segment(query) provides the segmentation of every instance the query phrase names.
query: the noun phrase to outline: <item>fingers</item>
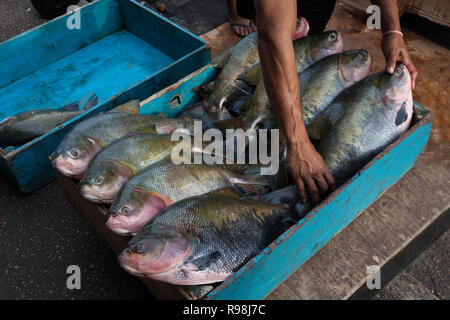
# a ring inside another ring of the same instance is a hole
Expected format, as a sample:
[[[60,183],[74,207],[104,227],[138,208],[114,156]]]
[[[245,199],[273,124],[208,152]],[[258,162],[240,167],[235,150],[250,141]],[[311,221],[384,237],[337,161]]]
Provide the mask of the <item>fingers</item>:
[[[396,55],[392,54],[388,58],[386,66],[386,71],[392,75],[395,70],[397,59]]]
[[[319,202],[320,198],[319,195],[319,191],[314,180],[311,176],[309,176],[304,179],[307,189],[309,195],[312,201],[315,203]]]
[[[317,185],[321,193],[325,193],[329,188],[329,186],[324,177],[323,176],[319,176],[319,177],[314,178]]]
[[[327,183],[328,183],[329,189],[330,191],[334,191],[336,187],[335,185],[335,181],[333,177],[329,171],[328,170],[324,173],[324,177]]]
[[[415,88],[415,84],[418,74],[418,72],[416,68],[409,57],[403,61],[402,62],[405,67],[409,70],[411,78],[411,87],[413,91]]]
[[[303,182],[301,178],[297,178],[295,181],[297,186],[299,197],[301,202],[304,203],[305,203],[307,198],[306,193],[305,187]]]

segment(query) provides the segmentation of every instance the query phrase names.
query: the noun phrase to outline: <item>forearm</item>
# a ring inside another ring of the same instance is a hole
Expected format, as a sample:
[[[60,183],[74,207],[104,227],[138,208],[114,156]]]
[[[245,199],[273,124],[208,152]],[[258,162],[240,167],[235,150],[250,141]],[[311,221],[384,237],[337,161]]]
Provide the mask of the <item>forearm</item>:
[[[259,40],[258,38],[260,59],[263,67],[264,82],[269,99],[281,129],[285,135],[289,145],[296,146],[309,141],[306,132],[301,112],[300,103],[300,92],[295,60],[294,51],[292,43],[292,34],[295,27],[295,15],[292,15],[292,1],[288,0],[284,0],[283,3],[273,4],[276,2],[268,3],[272,0],[260,0],[255,1],[258,19]],[[277,6],[273,8],[270,6]]]
[[[391,30],[396,30],[400,31],[401,29],[399,18],[399,14],[397,1],[387,0],[371,0],[372,3],[379,6],[381,10],[381,23],[382,31],[385,32]]]

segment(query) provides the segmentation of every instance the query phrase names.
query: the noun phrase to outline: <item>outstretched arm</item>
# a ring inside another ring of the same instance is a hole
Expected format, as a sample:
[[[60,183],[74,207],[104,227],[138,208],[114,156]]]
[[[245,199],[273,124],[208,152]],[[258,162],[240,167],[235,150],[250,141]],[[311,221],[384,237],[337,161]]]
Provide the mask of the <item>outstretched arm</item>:
[[[318,202],[320,193],[334,187],[334,179],[326,167],[323,160],[310,141],[306,132],[300,108],[300,90],[297,73],[292,37],[295,30],[297,18],[296,0],[255,0],[259,37],[258,41],[259,52],[264,78],[264,82],[270,103],[288,143],[287,160],[291,173],[297,185],[301,202],[305,202],[308,193],[312,201]]]
[[[381,46],[387,63],[386,68],[387,72],[393,73],[398,62],[406,66],[411,74],[412,87],[413,91],[415,87],[415,82],[418,75],[418,72],[412,61],[402,35],[396,32],[392,32],[382,36]],[[381,10],[381,25],[383,34],[389,31],[395,30],[396,31],[401,31],[397,1],[387,0],[372,0],[372,3],[379,6]]]

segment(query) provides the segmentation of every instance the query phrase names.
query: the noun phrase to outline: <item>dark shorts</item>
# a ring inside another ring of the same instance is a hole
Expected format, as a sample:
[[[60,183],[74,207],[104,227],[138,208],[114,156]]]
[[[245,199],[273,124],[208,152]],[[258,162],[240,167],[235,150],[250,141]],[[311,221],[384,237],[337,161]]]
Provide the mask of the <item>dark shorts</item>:
[[[335,6],[336,0],[297,0],[297,16],[306,18],[308,20],[310,28],[310,33],[322,32],[331,16]],[[259,1],[257,0],[237,0],[237,11],[238,15],[248,19],[256,19],[256,14],[255,9],[253,1]]]

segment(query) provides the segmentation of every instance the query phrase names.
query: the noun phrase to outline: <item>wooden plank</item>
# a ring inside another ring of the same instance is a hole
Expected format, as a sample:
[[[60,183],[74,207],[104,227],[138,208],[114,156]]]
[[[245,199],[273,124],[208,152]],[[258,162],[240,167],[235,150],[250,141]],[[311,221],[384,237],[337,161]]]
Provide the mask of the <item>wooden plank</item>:
[[[368,298],[377,291],[366,288],[367,266],[376,265],[380,266],[382,285],[387,282],[416,255],[420,254],[426,245],[449,228],[449,208],[450,171],[446,160],[437,160],[429,151],[423,155],[414,168],[403,177],[400,181],[387,191],[346,228],[293,274],[278,288],[269,295],[267,299],[331,299]],[[448,147],[439,152],[448,154]]]
[[[230,48],[243,38],[236,35],[232,30],[230,26],[229,21],[223,24],[207,33],[204,34],[200,37],[203,39],[210,45],[211,49],[211,59],[214,59],[226,50]]]

